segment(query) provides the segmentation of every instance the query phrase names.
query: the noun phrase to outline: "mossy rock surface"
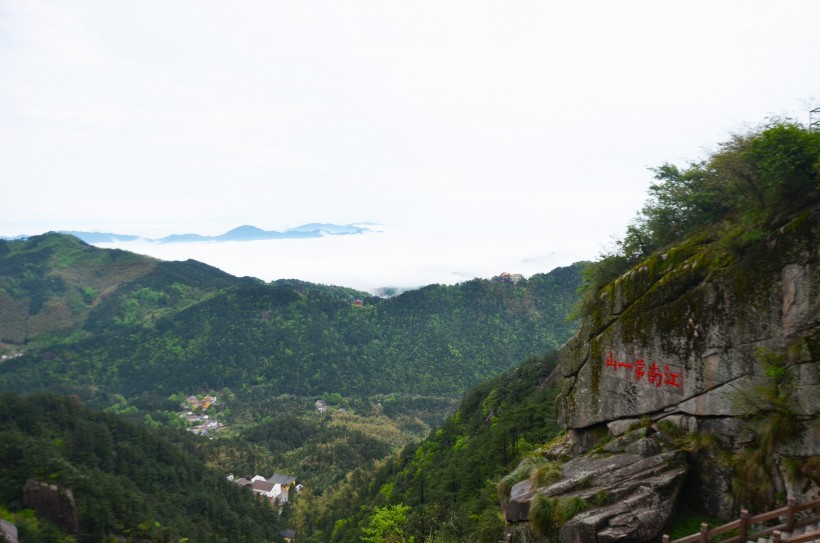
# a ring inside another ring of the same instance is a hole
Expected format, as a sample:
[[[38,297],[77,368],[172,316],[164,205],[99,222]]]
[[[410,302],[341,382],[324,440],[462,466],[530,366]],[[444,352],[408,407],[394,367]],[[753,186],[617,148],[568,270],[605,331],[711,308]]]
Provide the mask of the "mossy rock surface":
[[[759,346],[785,355],[795,343],[804,346],[791,348],[806,363],[817,363],[815,311],[820,305],[820,274],[818,270],[818,220],[820,212],[816,207],[780,224],[753,241],[741,242],[727,234],[730,239],[701,235],[650,257],[599,291],[579,312],[581,316],[580,331],[560,352],[563,377],[573,379],[558,403],[563,423],[570,428],[582,428],[621,418],[675,412],[701,416],[738,414],[725,392],[739,384],[751,386],[766,375],[754,352]],[[800,395],[820,396],[817,386],[801,386]],[[812,406],[817,402],[807,399],[800,405]]]

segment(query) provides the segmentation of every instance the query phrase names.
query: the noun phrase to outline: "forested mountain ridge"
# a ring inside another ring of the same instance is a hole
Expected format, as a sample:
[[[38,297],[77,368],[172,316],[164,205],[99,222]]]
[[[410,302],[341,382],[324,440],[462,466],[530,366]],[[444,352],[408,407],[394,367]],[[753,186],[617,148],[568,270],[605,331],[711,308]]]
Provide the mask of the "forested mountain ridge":
[[[250,278],[236,278],[198,262],[161,262],[127,253],[93,248],[71,237],[49,234],[22,241],[3,242],[0,278],[8,321],[25,332],[17,336],[9,324],[6,341],[32,340],[22,356],[0,363],[0,390],[34,390],[61,387],[102,390],[130,397],[150,392],[159,395],[230,387],[239,393],[255,387],[269,394],[319,395],[332,391],[347,396],[400,393],[440,396],[460,395],[471,385],[498,373],[527,357],[555,347],[571,335],[574,326],[565,318],[575,301],[582,268],[580,264],[531,277],[515,286],[477,279],[453,286],[433,285],[388,299],[379,299],[348,289],[313,285],[293,280],[266,284]],[[34,328],[29,323],[50,321],[53,328]],[[365,300],[362,307],[351,303],[358,295]],[[118,283],[111,266],[122,271]],[[64,320],[52,320],[53,314],[68,315]],[[63,335],[42,335],[64,329]]]
[[[217,269],[195,261],[167,262],[121,250],[98,249],[68,234],[47,233],[22,240],[0,240],[0,345],[14,351],[45,336],[95,330],[95,325],[88,325],[88,320],[99,323],[108,320],[113,324],[136,324],[143,319],[173,312],[237,283],[259,282],[248,278],[239,279]],[[140,311],[139,302],[147,296],[153,304]]]

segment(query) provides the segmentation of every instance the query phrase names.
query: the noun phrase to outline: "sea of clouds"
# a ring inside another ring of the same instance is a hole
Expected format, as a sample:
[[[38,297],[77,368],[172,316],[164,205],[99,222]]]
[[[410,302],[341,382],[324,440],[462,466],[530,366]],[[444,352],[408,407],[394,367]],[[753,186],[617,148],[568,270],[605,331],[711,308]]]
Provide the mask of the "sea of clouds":
[[[143,241],[96,244],[105,248],[118,248],[170,261],[192,259],[209,264],[236,276],[251,276],[267,281],[292,278],[318,283],[344,286],[370,292],[383,287],[413,288],[435,283],[453,284],[476,278],[489,278],[502,272],[519,273],[527,277],[578,261],[592,259],[598,253],[595,247],[563,246],[561,240],[542,237],[512,236],[488,229],[484,232],[459,232],[421,231],[417,228],[375,226],[371,232],[355,235],[327,235],[321,238],[233,242],[162,243]]]

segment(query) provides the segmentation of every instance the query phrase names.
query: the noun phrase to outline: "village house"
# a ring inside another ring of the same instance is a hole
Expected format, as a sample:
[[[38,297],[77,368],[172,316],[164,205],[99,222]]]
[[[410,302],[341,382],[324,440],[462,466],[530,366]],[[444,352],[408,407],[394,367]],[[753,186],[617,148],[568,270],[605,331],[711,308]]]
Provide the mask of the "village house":
[[[295,485],[295,478],[290,476],[278,474],[274,474],[267,479],[260,475],[253,476],[250,480],[246,478],[240,478],[236,479],[233,474],[228,474],[226,479],[239,486],[249,487],[256,494],[264,497],[275,503],[287,503],[289,496],[289,490]]]
[[[271,483],[263,477],[258,475],[252,478],[250,487],[254,493],[265,497],[273,501],[282,493],[282,485],[277,483]]]
[[[290,489],[295,485],[296,479],[293,477],[286,475],[278,474],[274,473],[271,477],[267,478],[267,482],[278,485],[282,489],[278,499],[279,503],[284,503],[288,502]],[[296,487],[297,491],[301,490],[300,485]]]
[[[274,473],[272,476],[266,479],[269,482],[281,485],[283,491],[286,491],[290,489],[290,487],[294,485],[296,480],[295,478],[287,475],[278,474]]]

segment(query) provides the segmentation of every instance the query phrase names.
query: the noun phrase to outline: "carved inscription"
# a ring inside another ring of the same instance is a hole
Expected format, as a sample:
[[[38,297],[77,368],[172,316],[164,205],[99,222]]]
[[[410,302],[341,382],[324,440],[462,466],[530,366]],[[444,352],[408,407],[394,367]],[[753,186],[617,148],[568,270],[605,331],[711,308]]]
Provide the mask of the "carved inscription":
[[[603,362],[606,372],[639,383],[679,395],[683,395],[684,369],[658,360],[634,356],[629,357],[616,355],[612,350],[605,354]]]

